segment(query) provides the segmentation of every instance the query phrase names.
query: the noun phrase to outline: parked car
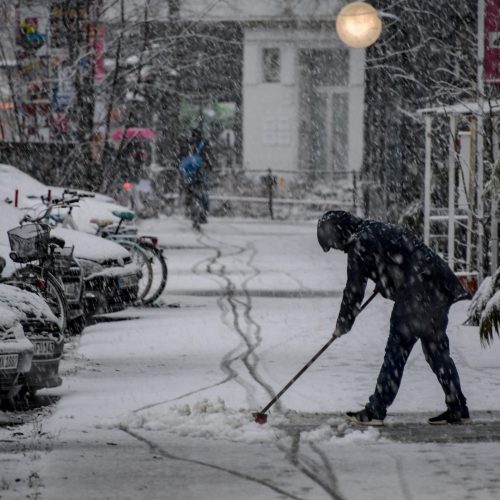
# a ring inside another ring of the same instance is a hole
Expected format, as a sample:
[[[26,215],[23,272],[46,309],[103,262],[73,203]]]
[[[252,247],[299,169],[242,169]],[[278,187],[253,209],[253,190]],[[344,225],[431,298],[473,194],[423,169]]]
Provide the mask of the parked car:
[[[88,317],[95,314],[120,310],[137,301],[141,271],[132,261],[130,253],[122,246],[94,235],[59,227],[52,230],[51,234],[65,241],[66,248],[73,248],[71,256],[61,257],[61,264],[65,261],[70,265],[57,276],[66,292],[69,308],[69,320],[68,325],[70,333],[79,333],[83,328]],[[18,224],[25,212],[1,202],[2,215],[0,222],[0,256],[6,260],[5,269],[1,275],[2,279],[7,279],[15,273],[18,267],[10,258],[10,247],[6,232]],[[78,295],[78,283],[83,279],[83,294]]]
[[[17,207],[23,210],[37,208],[42,209],[41,196],[47,196],[50,191],[52,197],[60,197],[65,189],[64,187],[55,187],[44,184],[14,166],[0,163],[0,201],[8,203],[14,207],[16,200],[16,190],[17,192]],[[118,222],[117,218],[111,212],[118,210],[123,210],[123,206],[119,205],[110,197],[106,195],[95,193],[93,197],[80,200],[77,207],[73,208],[72,215],[79,230],[92,234],[95,232],[95,226],[89,221],[93,218],[110,218]],[[67,211],[62,208],[62,212]]]
[[[74,256],[74,246],[65,246],[62,248],[57,248],[52,255],[53,263],[51,271],[54,275],[61,283],[67,300],[67,323],[66,327],[68,332],[73,335],[80,334],[85,325],[84,296],[85,285],[84,280],[84,273],[82,267]]]
[[[32,345],[32,360],[30,369],[25,374],[22,383],[22,391],[34,395],[39,389],[59,386],[63,382],[58,374],[60,361],[62,357],[64,345],[64,337],[56,318],[42,297],[35,292],[24,290],[12,285],[0,284],[0,307],[9,311],[11,315],[13,314],[22,327],[25,336]]]
[[[137,301],[139,290],[139,282],[142,276],[141,269],[133,262],[130,254],[125,248],[118,244],[93,235],[62,228],[54,228],[53,234],[65,240],[66,244],[74,247],[74,256],[83,271],[84,279],[84,304],[86,316],[121,310]]]
[[[17,395],[25,383],[25,377],[31,369],[34,349],[33,345],[25,336],[22,326],[17,317],[9,308],[0,304],[0,400],[7,400],[11,399]]]

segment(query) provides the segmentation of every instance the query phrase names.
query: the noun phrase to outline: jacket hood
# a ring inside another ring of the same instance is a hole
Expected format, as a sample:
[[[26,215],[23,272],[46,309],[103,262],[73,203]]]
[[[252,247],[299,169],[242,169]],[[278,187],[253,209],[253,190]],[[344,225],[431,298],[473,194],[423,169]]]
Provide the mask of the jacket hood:
[[[336,211],[327,211],[318,221],[317,234],[319,244],[326,253],[331,248],[346,251],[349,241],[358,229],[363,220],[345,211],[338,210]]]

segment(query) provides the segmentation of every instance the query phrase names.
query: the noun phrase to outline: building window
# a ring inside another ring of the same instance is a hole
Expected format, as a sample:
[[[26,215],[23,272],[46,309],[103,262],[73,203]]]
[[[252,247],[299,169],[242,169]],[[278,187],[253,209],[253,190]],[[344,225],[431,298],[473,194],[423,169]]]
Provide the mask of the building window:
[[[305,170],[323,175],[327,172],[335,172],[349,170],[349,164],[349,54],[347,49],[312,49],[299,51],[300,91],[300,118],[299,135],[301,139],[299,145],[299,160]]]
[[[334,171],[343,171],[348,170],[348,144],[349,138],[348,134],[349,112],[349,97],[348,93],[333,93],[331,97],[332,101],[331,106],[331,112],[333,113],[332,122],[332,134],[331,138],[332,156],[332,166]]]
[[[267,83],[275,83],[280,81],[280,48],[265,48],[262,52],[263,81]]]

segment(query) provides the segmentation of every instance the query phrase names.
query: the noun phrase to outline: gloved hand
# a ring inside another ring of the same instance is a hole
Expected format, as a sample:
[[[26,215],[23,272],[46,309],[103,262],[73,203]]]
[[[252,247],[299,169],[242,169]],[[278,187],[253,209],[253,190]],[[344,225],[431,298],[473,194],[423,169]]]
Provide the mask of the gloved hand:
[[[337,330],[335,329],[332,334],[332,337],[336,339],[340,338],[341,335],[338,332],[337,334]]]

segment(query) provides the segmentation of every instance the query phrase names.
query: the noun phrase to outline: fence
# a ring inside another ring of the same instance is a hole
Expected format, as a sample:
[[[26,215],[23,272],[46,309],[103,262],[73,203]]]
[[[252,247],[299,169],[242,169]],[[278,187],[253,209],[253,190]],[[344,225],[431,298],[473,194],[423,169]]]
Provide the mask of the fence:
[[[285,219],[294,215],[311,216],[329,209],[341,209],[357,212],[359,207],[358,198],[357,173],[352,171],[339,172],[325,171],[299,171],[262,169],[249,171],[215,172],[212,178],[210,194],[211,204],[211,212],[216,215],[236,215],[277,218]]]

